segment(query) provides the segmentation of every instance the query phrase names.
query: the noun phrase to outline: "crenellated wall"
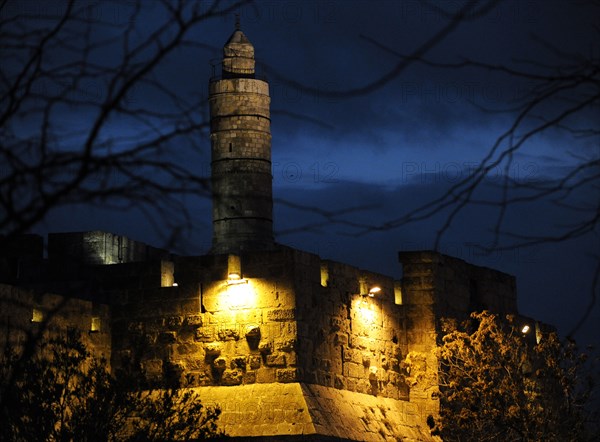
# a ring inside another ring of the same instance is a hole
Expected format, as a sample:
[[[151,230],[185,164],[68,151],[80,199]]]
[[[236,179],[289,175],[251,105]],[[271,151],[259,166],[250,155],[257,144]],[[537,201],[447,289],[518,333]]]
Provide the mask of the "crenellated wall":
[[[298,291],[305,296],[298,296],[298,324],[302,366],[305,382],[362,393],[398,399],[408,399],[408,394],[401,368],[401,362],[406,353],[406,336],[402,326],[402,310],[395,304],[393,279],[383,275],[369,272],[347,265],[330,261],[314,260],[312,266],[311,279],[303,281],[304,290]],[[372,297],[368,296],[368,292],[373,286],[382,289]]]
[[[399,257],[404,271],[401,281],[284,246],[234,256],[225,254],[159,259],[110,265],[96,265],[96,248],[84,249],[77,253],[90,253],[93,257],[82,256],[83,268],[64,266],[61,278],[78,282],[64,287],[94,287],[99,298],[109,299],[109,306],[58,295],[38,295],[26,290],[4,285],[0,286],[3,331],[16,326],[22,331],[10,334],[11,343],[23,341],[25,332],[39,330],[38,320],[59,305],[48,332],[58,332],[74,325],[84,333],[85,340],[98,355],[110,357],[113,368],[138,362],[150,380],[161,380],[165,374],[190,381],[190,386],[201,389],[207,401],[223,406],[223,428],[236,437],[314,434],[358,440],[379,440],[409,436],[416,440],[430,440],[425,419],[439,412],[436,351],[442,317],[464,318],[473,309],[486,308],[500,314],[517,313],[514,277],[434,252],[400,252]],[[94,233],[63,238],[107,238]],[[99,321],[100,329],[92,332],[92,317]],[[418,379],[407,367],[420,366]],[[90,284],[79,284],[88,277]]]
[[[79,331],[82,341],[93,355],[111,361],[111,313],[108,305],[95,303],[76,298],[46,293],[38,293],[10,285],[0,284],[0,353],[7,346],[18,352],[22,350],[23,345],[66,333],[67,329],[74,328]]]
[[[158,259],[168,256],[168,252],[131,239],[123,236],[101,231],[91,231],[89,232],[78,232],[52,233],[48,235],[48,256],[50,263],[59,265],[70,264],[101,265],[134,262],[140,262]]]

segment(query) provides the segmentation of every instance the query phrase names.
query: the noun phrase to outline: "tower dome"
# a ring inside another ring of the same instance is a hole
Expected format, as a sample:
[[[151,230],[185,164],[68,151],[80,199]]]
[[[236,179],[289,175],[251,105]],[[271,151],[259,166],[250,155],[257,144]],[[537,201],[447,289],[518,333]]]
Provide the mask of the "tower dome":
[[[239,28],[239,22],[236,22],[236,29],[223,47],[223,55],[222,72],[223,78],[254,78],[255,69],[254,48],[246,36]]]

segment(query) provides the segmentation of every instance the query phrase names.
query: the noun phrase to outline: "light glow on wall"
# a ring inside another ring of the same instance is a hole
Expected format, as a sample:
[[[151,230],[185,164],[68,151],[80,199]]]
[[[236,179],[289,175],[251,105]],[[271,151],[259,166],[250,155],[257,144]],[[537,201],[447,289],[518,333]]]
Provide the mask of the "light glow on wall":
[[[373,304],[364,299],[360,299],[355,302],[355,307],[357,314],[357,316],[364,325],[370,325],[375,324],[376,320],[377,314],[374,308]]]
[[[247,279],[241,279],[232,284],[228,281],[226,289],[223,293],[226,297],[229,308],[233,309],[250,308],[256,306],[256,292],[252,284],[251,285]]]

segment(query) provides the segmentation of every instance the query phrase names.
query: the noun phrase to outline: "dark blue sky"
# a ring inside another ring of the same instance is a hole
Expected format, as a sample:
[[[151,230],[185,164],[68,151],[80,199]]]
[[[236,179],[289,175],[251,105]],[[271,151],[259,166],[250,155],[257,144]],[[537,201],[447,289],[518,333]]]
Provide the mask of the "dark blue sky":
[[[532,87],[533,79],[518,79],[479,68],[443,69],[414,64],[373,92],[333,98],[329,92],[351,90],[373,82],[397,66],[399,54],[410,54],[449,22],[443,12],[418,1],[370,1],[338,0],[308,1],[264,0],[240,10],[242,28],[255,47],[261,71],[270,81],[272,104],[272,144],[274,197],[297,205],[332,210],[362,207],[345,219],[375,226],[399,217],[438,195],[467,175],[514,120],[515,112],[498,112],[509,109]],[[468,207],[459,215],[440,243],[441,251],[474,263],[496,268],[517,275],[520,312],[558,325],[563,334],[571,330],[587,306],[600,243],[597,229],[576,240],[494,252],[486,257],[478,247],[492,245],[492,230],[498,211],[493,207]],[[600,49],[593,25],[597,23],[598,7],[585,0],[521,1],[503,1],[486,16],[464,22],[426,55],[428,59],[451,64],[467,58],[496,65],[509,65],[531,73],[543,71],[542,65],[565,64],[559,52],[598,58]],[[364,234],[346,225],[328,223],[312,210],[300,210],[275,202],[275,228],[278,241],[333,259],[399,277],[401,273],[396,254],[397,250],[430,249],[448,212],[415,223]],[[516,153],[509,168],[494,167],[476,196],[494,201],[506,174],[520,183],[549,183],[583,158],[599,158],[598,138],[576,138],[555,129],[532,138]],[[233,30],[233,16],[208,21],[194,30],[193,39],[203,47],[189,47],[176,52],[160,70],[161,78],[183,94],[205,97],[210,69],[209,61],[220,57],[220,49]],[[158,245],[164,240],[138,211],[113,212],[96,207],[74,206],[52,213],[39,228],[40,232],[103,229]],[[510,208],[506,214],[506,228],[512,232],[548,235],[582,219],[583,213],[563,209],[550,201],[537,201]],[[201,254],[210,246],[211,225],[210,202],[205,198],[188,198],[194,217],[192,230],[183,233],[177,246],[181,253]],[[196,150],[193,158],[173,145],[173,155],[180,155],[183,162],[192,161],[200,174],[208,175],[210,166],[208,138],[193,140]],[[149,0],[137,25],[141,36],[162,18],[159,6]],[[102,19],[109,17],[117,26],[106,34],[117,33],[127,20],[118,2],[94,11]],[[597,305],[580,335],[599,342],[600,309]],[[145,106],[161,106],[160,97],[139,92],[130,98]],[[578,202],[598,202],[598,188],[588,187],[575,196]],[[579,115],[577,122],[597,126],[598,107]],[[449,12],[456,11],[464,1],[435,2]],[[86,125],[86,114],[67,114],[72,124]],[[136,131],[126,122],[114,122],[113,131]],[[543,107],[550,115],[564,104],[554,100]],[[317,94],[291,85],[289,81],[323,91]],[[101,86],[89,84],[90,92]],[[99,58],[115,55],[99,53]]]

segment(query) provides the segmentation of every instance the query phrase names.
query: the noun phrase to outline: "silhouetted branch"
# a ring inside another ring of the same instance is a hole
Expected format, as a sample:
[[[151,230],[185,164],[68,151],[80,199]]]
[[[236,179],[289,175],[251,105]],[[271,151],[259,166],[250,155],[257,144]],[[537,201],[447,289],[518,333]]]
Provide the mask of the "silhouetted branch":
[[[230,14],[251,1],[213,2],[201,5],[197,2],[177,2],[165,0],[152,4],[162,16],[141,28],[135,24],[143,19],[144,5],[141,1],[113,5],[127,18],[124,24],[89,16],[91,9],[106,7],[106,3],[79,4],[71,0],[49,12],[37,11],[12,12],[17,2],[3,2],[0,40],[6,53],[0,77],[0,165],[0,230],[8,237],[29,231],[58,206],[75,203],[144,206],[171,223],[188,223],[187,207],[180,200],[181,194],[209,197],[208,177],[200,175],[194,165],[200,161],[181,161],[180,152],[200,158],[200,151],[194,140],[206,139],[208,121],[202,96],[187,93],[178,85],[166,80],[160,69],[176,51],[187,47],[213,49],[192,40],[190,33],[207,21]],[[79,115],[81,120],[68,121]]]

